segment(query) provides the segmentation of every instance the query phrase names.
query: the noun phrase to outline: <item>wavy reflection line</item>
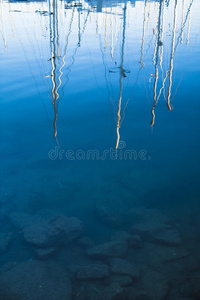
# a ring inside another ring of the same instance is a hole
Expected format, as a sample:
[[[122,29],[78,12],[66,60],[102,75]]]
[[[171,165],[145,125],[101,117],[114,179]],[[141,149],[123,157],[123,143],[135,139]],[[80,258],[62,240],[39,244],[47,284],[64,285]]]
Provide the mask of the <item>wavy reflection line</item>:
[[[189,16],[188,26],[187,39],[187,45],[189,45],[189,41],[190,29],[191,15],[191,11],[190,9]]]
[[[172,109],[172,107],[170,101],[171,94],[172,82],[173,63],[173,61],[175,50],[175,46],[174,48],[175,42],[175,35],[176,21],[177,15],[176,17],[177,5],[177,0],[175,0],[174,12],[174,16],[173,33],[172,39],[171,54],[170,62],[169,73],[169,85],[168,89],[167,104],[168,110],[171,111]]]
[[[104,40],[105,38],[105,43],[104,50],[106,50],[107,46],[107,8],[105,8],[105,36]]]
[[[116,7],[115,14],[115,41],[117,41],[117,35],[118,31],[117,24],[117,17],[118,11],[118,7]]]
[[[54,132],[54,136],[56,139],[57,141],[57,108],[56,104],[57,96],[58,95],[56,92],[56,47],[55,45],[56,25],[55,12],[56,14],[55,7],[55,0],[53,0],[53,39],[51,44],[53,44],[53,47],[51,53],[51,58],[52,70],[51,74],[52,84],[52,98],[53,96],[52,102],[54,109],[54,119],[53,124]]]
[[[52,6],[53,12],[51,13],[51,0],[49,0],[49,17],[50,37],[50,41],[51,57],[50,59],[52,68],[51,71],[51,75],[52,87],[51,91],[52,95],[52,103],[54,111],[54,117],[53,124],[54,132],[54,136],[57,142],[57,143],[59,147],[59,143],[57,137],[57,118],[58,116],[57,111],[57,107],[56,103],[58,95],[57,91],[55,90],[57,89],[56,82],[56,51],[56,25],[57,27],[56,17],[57,13],[55,1],[57,0],[53,0]],[[52,25],[51,15],[53,16],[53,23]]]
[[[139,62],[141,66],[139,70],[138,71],[137,75],[136,80],[131,90],[131,92],[130,96],[127,100],[123,110],[123,117],[121,121],[121,125],[123,121],[124,121],[125,117],[125,111],[131,98],[132,98],[133,92],[134,89],[139,79],[139,77],[141,69],[143,69],[144,65],[142,62],[143,52],[145,37],[145,28],[146,24],[145,26],[146,20],[146,9],[145,7],[147,2],[146,0],[144,5],[143,22],[143,32],[142,36],[141,51],[140,49],[141,55],[140,60]],[[147,52],[148,50],[150,48],[150,44],[151,43],[152,39],[151,39],[150,43],[149,43],[149,48],[147,49]]]
[[[195,0],[191,0],[190,3],[190,5],[189,5],[185,19],[185,20],[181,29],[180,35],[178,36],[176,45],[174,51],[175,52],[177,48],[180,41],[181,36],[184,28],[187,21],[187,19],[190,13],[192,6],[192,5],[194,1]]]
[[[173,56],[170,61],[170,66],[171,68],[169,70],[169,82],[170,80],[168,92],[167,105],[169,110],[172,110],[172,106],[170,104],[171,91],[172,81],[173,62],[173,58],[174,58],[175,52],[179,44],[181,36],[182,36],[183,30],[187,21],[188,16],[190,16],[192,5],[194,0],[191,0],[187,12],[184,23],[183,24],[181,28],[181,31],[177,39],[177,42],[175,48],[174,46]],[[175,95],[176,94],[179,86],[180,86],[182,80],[182,76],[181,79],[176,89]],[[175,98],[173,97],[171,101]],[[177,1],[176,2],[177,4]],[[168,106],[169,105],[171,106]]]
[[[165,5],[163,5],[162,10],[162,21],[161,28],[160,33],[161,31],[160,38],[160,65],[162,73],[163,74],[162,61],[163,61],[163,41],[164,25],[164,11]],[[166,79],[167,81],[168,71],[166,71],[166,74],[164,79],[163,80],[163,75],[162,76],[162,85],[158,94],[158,95],[156,102],[156,106],[158,102],[161,95],[163,88],[164,90]]]
[[[119,97],[118,104],[117,121],[117,139],[115,149],[118,149],[120,138],[120,134],[119,130],[121,126],[120,122],[121,120],[121,107],[122,97],[123,83],[122,78],[124,77],[125,73],[125,71],[123,67],[124,59],[124,53],[125,39],[126,21],[126,14],[127,4],[126,2],[124,7],[123,26],[123,33],[122,46],[121,57],[120,74],[120,80],[119,78],[120,86]]]
[[[78,44],[80,44],[81,31],[80,20],[80,9],[76,10],[78,11]]]
[[[3,38],[5,50],[6,52],[7,50],[6,36],[5,32],[4,17],[3,18],[4,13],[3,15],[3,10],[2,1],[0,0],[1,15],[2,22],[3,34]]]
[[[60,74],[58,80],[59,78],[59,84],[57,88],[57,92],[60,87],[62,83],[61,78],[63,74],[62,70],[65,65],[65,58],[68,45],[69,37],[72,30],[71,30],[74,17],[74,13],[75,9],[73,6],[72,14],[69,27],[69,31],[66,39],[66,44],[64,50],[64,54],[62,58],[62,61],[63,63],[59,70]],[[58,104],[60,100],[61,99],[59,99]]]
[[[161,31],[161,35],[160,42],[162,46],[161,48],[160,46],[160,65],[162,70],[163,51],[163,41],[164,27],[164,11],[165,5],[163,5],[162,14],[162,20]]]
[[[161,34],[161,20],[162,6],[163,2],[164,1],[160,0],[159,7],[158,19],[157,32],[156,46],[156,50],[155,59],[156,57],[155,66],[155,73],[154,90],[153,88],[154,92],[153,106],[151,111],[152,117],[152,119],[150,125],[153,126],[155,121],[155,108],[158,100],[156,99],[157,95],[157,84],[159,76],[158,69],[159,52],[159,48],[161,45],[161,40],[160,42]]]
[[[142,38],[141,51],[141,55],[139,63],[141,64],[141,68],[145,67],[144,66],[144,64],[142,62],[143,57],[143,53],[145,38],[145,33],[146,17],[146,7],[147,1],[145,0],[144,8],[144,12],[143,27],[143,33]]]
[[[111,7],[110,21],[110,28],[111,34],[110,32],[111,36],[111,59],[113,59],[113,29],[112,14],[112,9]]]
[[[162,91],[164,88],[167,77],[169,76],[169,83],[167,101],[166,99],[168,110],[172,110],[172,108],[171,101],[174,99],[170,100],[171,96],[172,79],[173,65],[173,60],[175,53],[176,50],[183,32],[184,27],[186,23],[188,16],[188,14],[190,19],[191,12],[191,8],[193,1],[194,0],[191,0],[184,22],[182,22],[181,31],[179,37],[178,37],[176,45],[173,51],[173,45],[174,43],[172,39],[172,46],[169,70],[166,71],[166,75],[163,81],[163,83],[159,93],[158,100],[160,96]],[[173,32],[174,36],[173,38],[175,41],[175,30],[176,24],[174,24],[173,27]],[[176,94],[179,86],[182,80],[183,75],[182,74],[181,79],[176,89]],[[176,7],[176,3],[178,2],[175,2],[175,9]],[[175,17],[175,11],[174,13],[174,19]]]
[[[14,31],[13,20],[11,10],[11,6],[9,1],[9,10],[11,21],[12,35],[13,38],[14,36]]]
[[[62,86],[62,98],[61,96],[60,100],[63,98],[64,94],[64,89],[67,84],[69,80],[69,74],[71,73],[71,69],[70,69],[73,65],[75,61],[75,56],[79,47],[81,46],[81,42],[82,36],[85,30],[89,15],[90,11],[91,10],[88,10],[86,18],[84,22],[84,23],[81,34],[80,39],[80,44],[78,41],[76,48],[74,49],[74,53],[71,58],[72,60],[71,64],[67,67],[68,73],[66,75],[67,79],[66,83]]]
[[[59,61],[60,52],[59,47],[59,33],[58,18],[58,1],[56,1],[56,28],[57,42],[57,55]]]
[[[181,28],[183,27],[183,23],[184,11],[184,0],[182,0],[182,15]],[[181,39],[181,44],[183,44],[183,32],[182,30]]]

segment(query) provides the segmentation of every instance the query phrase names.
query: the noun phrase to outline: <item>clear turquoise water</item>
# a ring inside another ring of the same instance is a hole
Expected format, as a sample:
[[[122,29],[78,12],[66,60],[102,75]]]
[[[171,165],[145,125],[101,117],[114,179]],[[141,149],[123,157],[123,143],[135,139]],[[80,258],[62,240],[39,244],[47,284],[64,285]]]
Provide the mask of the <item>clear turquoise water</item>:
[[[165,215],[181,225],[185,245],[189,242],[192,232],[196,234],[200,228],[199,215],[199,154],[200,144],[199,140],[200,124],[199,112],[200,38],[200,10],[198,0],[176,1],[165,2],[143,1],[123,2],[104,2],[97,13],[96,2],[81,2],[82,6],[58,1],[54,3],[42,2],[1,2],[1,37],[0,41],[1,87],[0,155],[1,159],[1,196],[3,200],[8,192],[8,200],[2,201],[1,210],[2,217],[18,210],[32,215],[45,208],[60,211],[68,217],[74,216],[80,218],[84,225],[86,233],[97,243],[107,241],[110,235],[118,229],[108,227],[97,219],[94,212],[96,205],[104,205],[119,213],[125,213],[134,207],[142,206],[159,209]],[[1,266],[10,261],[24,261],[24,254],[27,259],[32,259],[32,254],[23,249],[21,257],[18,253],[17,247],[13,246],[12,255],[8,253],[1,256]],[[99,159],[87,157],[89,150],[99,154]],[[118,149],[114,151],[117,144],[117,127],[120,135]],[[126,156],[126,150],[134,151],[134,157]],[[195,238],[191,247],[200,246],[199,241]],[[120,86],[122,95],[120,110],[119,105]],[[152,108],[155,115],[154,124],[152,125]],[[119,155],[114,160],[110,152]],[[2,218],[2,226],[7,226]]]

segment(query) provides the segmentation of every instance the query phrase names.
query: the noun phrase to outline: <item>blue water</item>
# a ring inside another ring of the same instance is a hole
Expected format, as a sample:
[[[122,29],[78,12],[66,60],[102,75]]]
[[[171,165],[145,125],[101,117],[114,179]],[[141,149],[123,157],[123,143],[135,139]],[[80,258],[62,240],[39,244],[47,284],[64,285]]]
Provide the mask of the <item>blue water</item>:
[[[198,268],[200,261],[199,253],[200,207],[199,171],[200,127],[199,109],[200,41],[200,10],[198,0],[142,1],[113,1],[65,2],[53,0],[48,2],[1,1],[1,22],[0,57],[1,71],[0,150],[1,164],[0,221],[3,235],[12,232],[12,239],[0,253],[0,261],[2,281],[8,284],[7,293],[0,287],[1,299],[45,299],[36,289],[29,298],[25,291],[20,294],[20,290],[10,272],[19,276],[22,264],[42,260],[34,254],[34,246],[27,242],[11,217],[12,213],[23,212],[33,216],[46,209],[52,213],[80,219],[84,227],[84,234],[96,245],[111,241],[113,235],[123,230],[132,235],[132,227],[137,221],[128,213],[134,208],[159,211],[169,224],[180,233],[182,239],[178,249],[189,251],[185,258],[175,260],[161,267],[159,262],[153,260],[149,247],[160,253],[175,245],[159,245],[142,236],[144,247],[131,257],[130,253],[124,257],[130,262],[135,262],[140,269],[140,278],[137,282],[124,287],[120,295],[111,296],[106,288],[108,284],[101,280],[77,281],[75,273],[69,268],[64,245],[41,264],[64,264],[72,284],[72,296],[60,296],[60,289],[48,299],[95,299],[94,289],[104,292],[109,299],[132,299],[128,292],[129,287],[147,292],[134,299],[199,299],[200,293],[194,278],[199,278]],[[156,270],[168,277],[169,287],[162,295],[155,296],[144,279],[145,270]],[[78,251],[75,241],[67,246],[69,252]],[[99,207],[108,213],[108,219],[98,215]],[[90,260],[85,262],[80,251],[80,265],[91,264]],[[112,223],[110,214],[123,221]],[[186,281],[191,282],[183,294],[182,287]],[[174,284],[173,273],[174,269],[179,279]],[[191,256],[194,260],[193,267],[190,261]],[[152,221],[150,212],[147,221]],[[143,222],[141,213],[139,223]],[[149,257],[145,264],[144,257]]]

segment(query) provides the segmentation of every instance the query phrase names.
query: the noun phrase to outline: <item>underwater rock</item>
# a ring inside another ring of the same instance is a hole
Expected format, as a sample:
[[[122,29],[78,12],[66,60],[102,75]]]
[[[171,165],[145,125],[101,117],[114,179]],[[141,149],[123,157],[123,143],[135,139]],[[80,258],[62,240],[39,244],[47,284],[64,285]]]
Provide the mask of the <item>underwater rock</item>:
[[[103,223],[111,227],[115,227],[114,228],[118,227],[122,225],[123,219],[121,215],[120,214],[113,211],[109,208],[104,206],[98,205],[97,205],[95,209],[96,214]]]
[[[172,227],[164,223],[158,222],[148,222],[146,223],[139,223],[133,226],[132,225],[131,232],[136,235],[140,235],[141,236],[143,240],[152,242],[151,241],[155,240],[154,235],[161,231],[172,229],[170,228]]]
[[[106,285],[110,285],[111,284],[116,283],[123,287],[126,286],[128,286],[132,284],[132,278],[130,276],[124,275],[112,275],[114,276],[110,276],[110,277],[105,279],[104,282]]]
[[[39,259],[44,260],[50,258],[56,251],[56,247],[51,247],[49,248],[38,248],[34,249],[34,251]]]
[[[135,279],[137,279],[139,276],[139,272],[137,267],[128,261],[120,258],[113,258],[111,259],[110,260],[110,269],[112,274],[128,275],[129,276]]]
[[[11,261],[3,265],[0,269],[0,274],[1,274],[2,274],[10,270],[14,267],[15,267],[17,263],[15,262],[11,262]],[[1,279],[1,275],[0,276],[0,280]]]
[[[10,214],[9,217],[14,226],[18,227],[18,228],[22,229],[31,225],[36,221],[35,218],[35,217],[23,212],[14,212]]]
[[[87,280],[89,281],[85,281],[79,282],[81,281],[76,281],[75,285],[73,287],[73,300],[98,300],[98,296],[100,295],[102,291],[105,287],[106,286],[102,284],[102,280]],[[77,282],[80,285],[78,286],[77,287]],[[81,282],[81,286],[80,284]]]
[[[0,191],[0,205],[1,205],[5,204],[9,202],[16,196],[12,189],[8,187],[8,188],[3,187],[5,186],[1,186]]]
[[[166,217],[162,215],[162,213],[157,209],[148,208],[144,207],[138,207],[130,209],[127,215],[127,218],[130,222],[135,223],[144,223],[148,222],[161,223],[166,222]]]
[[[92,248],[88,249],[86,253],[90,256],[93,257],[100,257],[104,258],[107,257],[120,257],[125,255],[128,249],[127,242],[123,241],[118,241],[120,242],[110,242],[98,245]]]
[[[181,260],[181,266],[185,268],[183,269],[187,271],[185,272],[193,272],[199,269],[199,267],[198,258],[195,256],[191,255],[191,256],[182,257]]]
[[[94,245],[93,241],[88,237],[86,236],[84,236],[75,240],[75,244],[80,247],[84,249],[87,249],[93,247]]]
[[[71,242],[81,234],[83,230],[82,223],[76,218],[68,218],[62,215],[58,215],[45,221],[39,221],[34,224],[23,229],[24,237],[27,242],[32,244],[38,247],[47,247],[69,243]]]
[[[6,251],[8,247],[12,237],[12,233],[0,233],[0,254],[5,252]]]
[[[146,294],[146,292],[141,290],[142,291],[135,289],[137,288],[130,286],[132,287],[125,287],[124,290],[124,295],[126,300],[148,300],[152,298],[149,298]]]
[[[85,251],[83,251],[73,243],[74,244],[68,244],[59,249],[59,256],[62,257],[63,261],[63,262],[67,267],[67,268],[75,277],[77,272],[81,266],[86,266],[94,263],[99,263],[101,264],[103,262],[95,260],[95,262],[89,256],[85,255]]]
[[[184,296],[192,297],[192,299],[200,299],[200,276],[199,271],[198,271],[187,278],[180,288],[180,293]]]
[[[130,239],[129,240],[129,244],[128,244],[130,248],[132,248],[139,249],[143,247],[143,242],[141,238],[139,237],[141,236],[135,235],[133,237],[132,235]]]
[[[4,187],[1,181],[0,194],[0,218],[8,215],[10,211],[12,211],[14,206],[13,199],[16,196],[12,189],[9,187]]]
[[[142,259],[144,264],[151,266],[154,268],[156,267],[159,268],[159,266],[163,266],[163,263],[168,263],[177,260],[181,259],[181,260],[189,255],[188,251],[182,247],[178,246],[165,246],[157,244],[157,245],[150,243],[144,243],[144,247],[140,249],[140,259]]]
[[[0,286],[0,299],[5,299],[14,300],[18,299],[23,300],[42,300],[46,299],[51,300],[72,300],[72,290],[71,283],[66,272],[63,267],[57,264],[51,263],[45,263],[38,261],[29,261],[27,262],[23,262],[6,272],[1,275]]]
[[[149,299],[156,300],[164,300],[169,290],[168,280],[167,279],[164,275],[153,270],[148,270],[144,275],[142,279],[142,285]]]
[[[170,230],[166,230],[156,233],[154,236],[155,243],[156,242],[161,244],[170,245],[175,245],[180,244],[182,240],[181,239],[180,234],[177,230],[173,229],[168,229]]]
[[[85,266],[80,267],[78,271],[77,272],[76,277],[81,280],[98,279],[102,279],[109,276],[110,274],[108,266],[104,264],[99,264],[99,263],[97,264],[92,264]]]
[[[124,231],[117,231],[112,235],[111,240],[114,241],[126,241],[128,242],[130,240],[131,236],[128,232]]]
[[[160,252],[158,254],[159,259],[163,261],[164,262],[169,262],[175,260],[181,259],[186,257],[190,254],[189,253],[186,249],[178,247],[164,247],[163,246],[162,251],[160,247]],[[166,249],[163,249],[164,248]]]
[[[120,300],[124,299],[123,292],[123,288],[119,285],[121,284],[116,283],[112,283],[112,284],[103,289],[96,299],[99,300]]]
[[[53,210],[47,209],[42,209],[36,214],[35,215],[31,215],[27,213],[19,211],[11,213],[9,216],[10,220],[13,224],[15,226],[21,229],[25,229],[24,228],[32,225],[35,223],[47,220],[58,215],[62,215],[62,214]]]

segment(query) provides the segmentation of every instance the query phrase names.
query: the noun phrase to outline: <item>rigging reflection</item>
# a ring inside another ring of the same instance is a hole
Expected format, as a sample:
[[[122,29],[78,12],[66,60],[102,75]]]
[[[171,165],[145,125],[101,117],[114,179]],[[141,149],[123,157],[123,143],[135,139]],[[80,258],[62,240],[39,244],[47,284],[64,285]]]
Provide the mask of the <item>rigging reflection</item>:
[[[133,95],[133,91],[138,83],[140,73],[144,74],[145,79],[149,84],[152,95],[149,113],[151,120],[149,125],[154,126],[158,110],[157,103],[162,97],[166,101],[168,112],[173,110],[172,101],[180,84],[174,83],[174,60],[176,51],[179,45],[189,44],[191,18],[191,11],[194,0],[184,0],[180,3],[176,0],[165,0],[154,1],[148,0],[140,1],[136,0],[128,1],[124,0],[120,1],[96,0],[86,1],[82,0],[63,2],[59,0],[48,0],[48,3],[41,1],[39,7],[36,0],[33,4],[21,1],[4,2],[0,0],[2,38],[5,51],[9,48],[7,23],[4,21],[9,19],[12,37],[23,35],[23,30],[18,25],[16,16],[32,14],[35,37],[40,23],[41,31],[41,39],[49,42],[50,53],[49,58],[40,56],[40,63],[45,64],[48,60],[48,68],[51,69],[50,74],[46,76],[44,71],[43,77],[51,86],[51,99],[54,117],[52,122],[53,134],[58,144],[58,134],[59,104],[64,95],[69,78],[78,50],[81,46],[83,35],[87,27],[87,35],[92,39],[100,39],[100,53],[102,57],[102,64],[105,68],[105,76],[99,73],[99,80],[104,80],[108,91],[108,97],[115,116],[114,132],[115,148],[118,149],[122,129],[121,125],[125,118],[125,111],[131,99],[137,100],[137,96]],[[179,9],[181,18],[179,22],[177,17]],[[39,52],[41,54],[46,51],[43,47]],[[111,73],[120,73],[116,81],[116,76]],[[125,79],[127,84],[126,88],[128,92],[124,93],[125,87]],[[19,37],[20,43],[23,44],[23,39]],[[6,17],[6,8],[10,18]],[[133,57],[128,62],[128,55]],[[125,70],[126,63],[130,70]],[[177,85],[174,95],[172,90]],[[187,26],[186,32],[184,40],[184,30]],[[34,39],[38,45],[40,40]],[[128,79],[126,73],[131,73]],[[103,46],[101,42],[101,35],[103,39]],[[67,33],[64,28],[68,28]],[[88,22],[89,15],[91,20]]]

